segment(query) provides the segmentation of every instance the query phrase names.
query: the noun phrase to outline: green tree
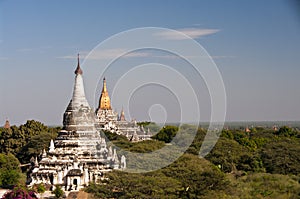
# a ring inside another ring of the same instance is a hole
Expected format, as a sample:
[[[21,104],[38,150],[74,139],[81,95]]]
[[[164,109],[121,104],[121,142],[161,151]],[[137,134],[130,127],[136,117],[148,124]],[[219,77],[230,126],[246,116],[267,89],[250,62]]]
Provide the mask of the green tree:
[[[44,132],[48,130],[47,126],[46,126],[42,123],[38,121],[32,120],[28,120],[25,124],[20,126],[19,129],[25,136],[26,141],[30,141],[29,140],[32,136],[37,135],[41,132]]]
[[[207,159],[217,166],[220,166],[222,171],[229,173],[232,172],[236,172],[237,170],[248,171],[258,171],[263,169],[262,166],[261,160],[259,155],[252,151],[247,147],[244,146],[240,144],[234,140],[230,140],[226,138],[221,137],[213,149],[206,157]],[[242,140],[241,138],[240,141]]]
[[[285,138],[277,140],[274,139],[273,141],[266,144],[261,151],[261,158],[265,167],[267,172],[271,173],[284,174],[294,174],[296,175],[300,173],[300,141],[288,138]]]
[[[12,154],[0,154],[0,167],[1,169],[12,170],[19,170],[19,166],[20,164],[17,158]]]
[[[42,151],[44,149],[48,150],[49,144],[51,140],[51,139],[55,139],[56,135],[57,134],[52,134],[46,131],[42,131],[44,132],[40,132],[40,134],[33,136],[25,146],[23,146],[19,153],[17,155],[18,159],[19,159],[24,163],[28,163],[30,160],[30,158],[39,156],[39,155]]]
[[[222,130],[222,132],[221,136],[229,139],[234,139],[234,136],[231,130]]]
[[[14,170],[2,170],[4,171],[0,171],[0,181],[1,179],[0,185],[7,188],[8,187],[10,187],[14,185],[18,184],[18,182],[21,176],[21,172]]]
[[[299,198],[300,190],[299,177],[284,175],[277,174],[261,173],[254,173],[252,174],[246,175],[240,178],[234,182],[236,187],[233,195],[237,198]]]
[[[164,141],[166,143],[170,143],[174,137],[175,137],[177,132],[178,132],[178,127],[174,126],[166,126],[162,128],[157,134],[152,137],[152,138],[160,141]]]
[[[21,127],[13,126],[8,129],[0,128],[0,153],[11,153],[16,156],[23,163],[28,163],[28,162],[32,155],[35,155],[38,153],[36,151],[32,154],[32,149],[30,153],[28,150],[31,147],[25,146],[33,142],[32,138],[40,135],[43,139],[37,144],[39,145],[32,147],[41,151],[44,146],[45,147],[48,147],[51,137],[52,139],[56,138],[57,134],[60,129],[59,127],[53,127],[51,128],[46,126],[40,122],[32,120],[28,120],[25,124],[20,126]],[[43,147],[40,147],[42,143]]]
[[[60,186],[56,185],[55,188],[54,192],[53,190],[52,193],[53,194],[54,194],[57,199],[58,197],[58,199],[62,197],[64,195],[64,191],[62,190]]]
[[[291,137],[297,135],[297,132],[295,131],[291,128],[287,126],[284,126],[280,127],[280,129],[276,132],[274,133],[280,136]]]
[[[153,172],[145,173],[128,173],[119,171],[115,171],[106,174],[108,179],[102,181],[102,184],[90,184],[86,189],[86,191],[93,194],[97,198],[167,198],[192,198],[200,198],[210,193],[218,192],[217,198],[225,197],[231,189],[229,182],[226,178],[226,175],[205,159],[200,159],[198,156],[187,154],[179,158],[178,160],[167,167]]]
[[[19,184],[20,182],[24,181],[23,176],[19,167],[20,164],[18,160],[14,155],[10,154],[0,154],[0,186],[6,187],[10,187],[10,186]]]
[[[226,178],[225,174],[223,173],[208,161],[204,159],[194,155],[189,154],[185,154],[176,161],[167,167],[160,170],[167,176],[171,177],[181,182],[183,189],[180,193],[180,198],[196,198],[217,190],[221,192],[225,192],[230,190],[229,182]]]
[[[98,185],[92,184],[88,187],[87,187],[86,191],[93,194],[96,198],[150,198],[164,198],[166,195],[169,198],[178,198],[177,194],[181,187],[180,182],[174,179],[167,177],[163,174],[159,172],[145,174],[141,174],[127,173],[118,171],[114,171],[107,174],[108,180],[102,181],[103,184]]]
[[[203,141],[206,134],[206,130],[202,129],[203,128],[198,128],[197,131],[197,133],[189,148],[188,147],[187,153],[190,153],[195,155],[199,155],[199,152]]]
[[[36,189],[37,193],[41,194],[41,198],[43,198],[43,194],[46,190],[46,188],[44,184],[42,183],[36,185]]]

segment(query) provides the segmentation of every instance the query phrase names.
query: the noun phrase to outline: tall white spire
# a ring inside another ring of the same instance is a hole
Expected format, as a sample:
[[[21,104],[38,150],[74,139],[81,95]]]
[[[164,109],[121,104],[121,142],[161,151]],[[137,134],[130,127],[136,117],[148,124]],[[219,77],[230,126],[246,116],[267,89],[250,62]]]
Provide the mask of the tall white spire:
[[[78,62],[77,67],[75,71],[76,76],[75,77],[75,82],[73,91],[72,102],[72,107],[75,108],[83,106],[85,107],[89,107],[89,105],[86,99],[85,94],[83,80],[82,75],[83,73],[81,67],[80,69],[79,53],[78,56]]]
[[[70,131],[85,131],[89,130],[94,131],[95,129],[94,122],[95,116],[86,99],[84,89],[83,78],[82,76],[83,72],[81,68],[80,69],[79,53],[78,56],[78,62],[77,67],[75,71],[75,80],[72,98],[64,114],[63,125],[64,125],[64,129]]]

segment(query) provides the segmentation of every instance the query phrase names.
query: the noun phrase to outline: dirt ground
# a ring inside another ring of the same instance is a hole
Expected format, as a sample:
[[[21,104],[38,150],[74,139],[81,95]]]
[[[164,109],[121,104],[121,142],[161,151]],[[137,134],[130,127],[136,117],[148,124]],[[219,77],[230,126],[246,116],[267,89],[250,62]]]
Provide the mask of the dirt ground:
[[[77,192],[70,192],[67,198],[68,199],[89,199],[92,197],[89,197],[89,194],[85,192],[81,191]]]

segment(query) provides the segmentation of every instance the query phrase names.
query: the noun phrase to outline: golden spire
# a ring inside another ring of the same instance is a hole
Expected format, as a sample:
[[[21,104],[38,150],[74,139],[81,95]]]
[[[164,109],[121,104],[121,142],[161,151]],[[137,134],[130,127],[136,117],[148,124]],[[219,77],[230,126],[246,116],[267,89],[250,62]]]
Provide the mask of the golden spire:
[[[103,87],[99,102],[99,109],[110,110],[111,110],[110,98],[106,87],[106,81],[104,77],[103,82]]]
[[[107,92],[106,81],[105,77],[104,76],[103,82],[103,86],[102,93]]]

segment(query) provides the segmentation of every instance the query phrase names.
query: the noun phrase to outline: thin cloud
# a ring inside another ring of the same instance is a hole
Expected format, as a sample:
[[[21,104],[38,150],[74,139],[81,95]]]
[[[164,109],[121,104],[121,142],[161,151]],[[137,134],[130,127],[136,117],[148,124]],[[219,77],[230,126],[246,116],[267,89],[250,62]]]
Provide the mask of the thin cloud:
[[[175,55],[154,55],[153,57],[168,59],[182,59],[182,57]],[[213,59],[228,59],[235,58],[235,56],[227,55],[211,55],[213,56],[209,56]],[[195,58],[197,57],[200,58],[198,57],[203,58],[208,58],[205,56],[201,56],[193,55],[189,55],[191,56],[186,56],[183,58]]]
[[[192,24],[192,26],[203,26],[205,24],[198,23],[194,23],[196,24]]]
[[[81,52],[80,55],[83,59],[96,60],[112,59],[120,57],[122,54],[123,56],[122,57],[126,58],[141,57],[145,57],[150,56],[150,54],[145,52],[131,52],[127,54],[123,55],[126,51],[125,49],[109,49],[105,50],[97,51],[92,52],[88,57],[88,52]],[[75,55],[68,55],[66,56],[59,57],[57,58],[70,59],[75,59],[78,57]]]
[[[28,48],[20,48],[22,49],[17,49],[18,52],[29,52],[33,50],[34,49]]]
[[[117,58],[121,56],[122,58],[130,58],[145,57],[149,57],[165,59],[182,59],[182,57],[175,55],[160,55],[155,53],[147,52],[141,52],[137,51],[126,54],[122,56],[121,55],[125,53],[127,51],[123,49],[109,49],[107,50],[95,51],[91,54],[88,57],[89,52],[87,51],[80,52],[80,57],[83,59],[95,60],[99,60],[112,59]],[[213,59],[228,59],[235,58],[235,56],[227,55],[211,55],[213,56],[209,56]],[[69,55],[57,57],[57,58],[64,59],[77,59],[77,55],[75,54],[73,55]],[[191,58],[207,58],[206,56],[192,55],[191,55],[183,57],[188,59]]]
[[[209,35],[214,34],[220,31],[219,29],[210,29],[192,28],[186,28],[182,29],[178,29],[177,31],[178,31],[192,38],[192,39],[196,39],[201,37]],[[187,39],[185,36],[175,32],[165,31],[159,33],[156,35],[165,38],[163,39],[174,40],[182,40]]]
[[[42,47],[30,48],[20,48],[15,51],[19,52],[24,53],[30,52],[34,52],[33,51],[36,53],[45,53],[47,50],[52,48],[52,46],[40,46]]]

